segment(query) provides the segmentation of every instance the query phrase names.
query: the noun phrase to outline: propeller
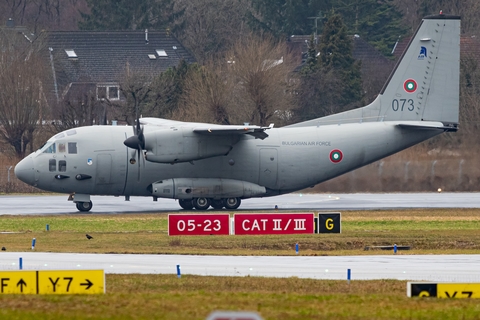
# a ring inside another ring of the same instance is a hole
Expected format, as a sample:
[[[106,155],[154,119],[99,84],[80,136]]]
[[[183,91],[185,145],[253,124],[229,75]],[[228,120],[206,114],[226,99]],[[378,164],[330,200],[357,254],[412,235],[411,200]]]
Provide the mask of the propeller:
[[[132,149],[135,149],[137,154],[138,170],[138,174],[137,181],[141,180],[140,179],[140,155],[143,151],[145,148],[145,138],[143,132],[143,127],[140,126],[140,122],[138,117],[137,116],[136,122],[136,126],[133,126],[134,135],[128,138],[124,141],[124,145]]]

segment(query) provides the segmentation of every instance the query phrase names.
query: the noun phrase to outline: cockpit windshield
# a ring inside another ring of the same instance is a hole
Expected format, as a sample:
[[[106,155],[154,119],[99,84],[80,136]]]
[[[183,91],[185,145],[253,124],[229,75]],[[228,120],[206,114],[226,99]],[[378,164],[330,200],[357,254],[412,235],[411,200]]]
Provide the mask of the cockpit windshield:
[[[41,152],[44,153],[56,153],[56,146],[55,142],[51,141],[47,141],[47,143],[41,148]]]
[[[51,138],[39,149],[40,153],[54,154],[57,153],[67,153],[67,145],[68,147],[68,154],[77,154],[77,142],[65,141],[65,138],[69,139],[69,137],[76,135],[77,131],[75,129],[71,129],[60,133]]]

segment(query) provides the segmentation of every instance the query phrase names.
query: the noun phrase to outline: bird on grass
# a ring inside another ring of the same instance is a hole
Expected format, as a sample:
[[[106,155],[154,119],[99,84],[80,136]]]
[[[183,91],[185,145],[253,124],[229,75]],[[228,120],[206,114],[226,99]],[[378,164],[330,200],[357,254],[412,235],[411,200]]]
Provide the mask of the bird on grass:
[[[2,251],[6,251],[6,247],[2,247],[1,249]]]
[[[86,234],[86,238],[89,240],[94,238],[88,234]]]

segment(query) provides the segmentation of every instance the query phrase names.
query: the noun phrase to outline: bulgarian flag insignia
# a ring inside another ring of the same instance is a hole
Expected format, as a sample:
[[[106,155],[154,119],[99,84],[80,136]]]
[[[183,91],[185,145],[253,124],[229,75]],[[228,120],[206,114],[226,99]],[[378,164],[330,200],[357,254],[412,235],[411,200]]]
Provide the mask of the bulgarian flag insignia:
[[[339,163],[343,158],[343,154],[341,150],[335,149],[330,152],[330,160],[334,163]]]
[[[415,80],[411,79],[409,79],[404,82],[404,90],[408,93],[414,93],[417,89],[418,86]]]

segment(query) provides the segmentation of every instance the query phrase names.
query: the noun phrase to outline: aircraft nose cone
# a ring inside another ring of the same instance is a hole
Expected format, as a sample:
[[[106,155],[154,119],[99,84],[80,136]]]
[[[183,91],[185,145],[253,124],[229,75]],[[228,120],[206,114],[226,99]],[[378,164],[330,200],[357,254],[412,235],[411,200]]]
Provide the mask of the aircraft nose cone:
[[[32,157],[28,157],[20,161],[15,167],[14,172],[17,178],[26,183],[30,185],[34,185],[35,179],[35,173],[33,161]]]

